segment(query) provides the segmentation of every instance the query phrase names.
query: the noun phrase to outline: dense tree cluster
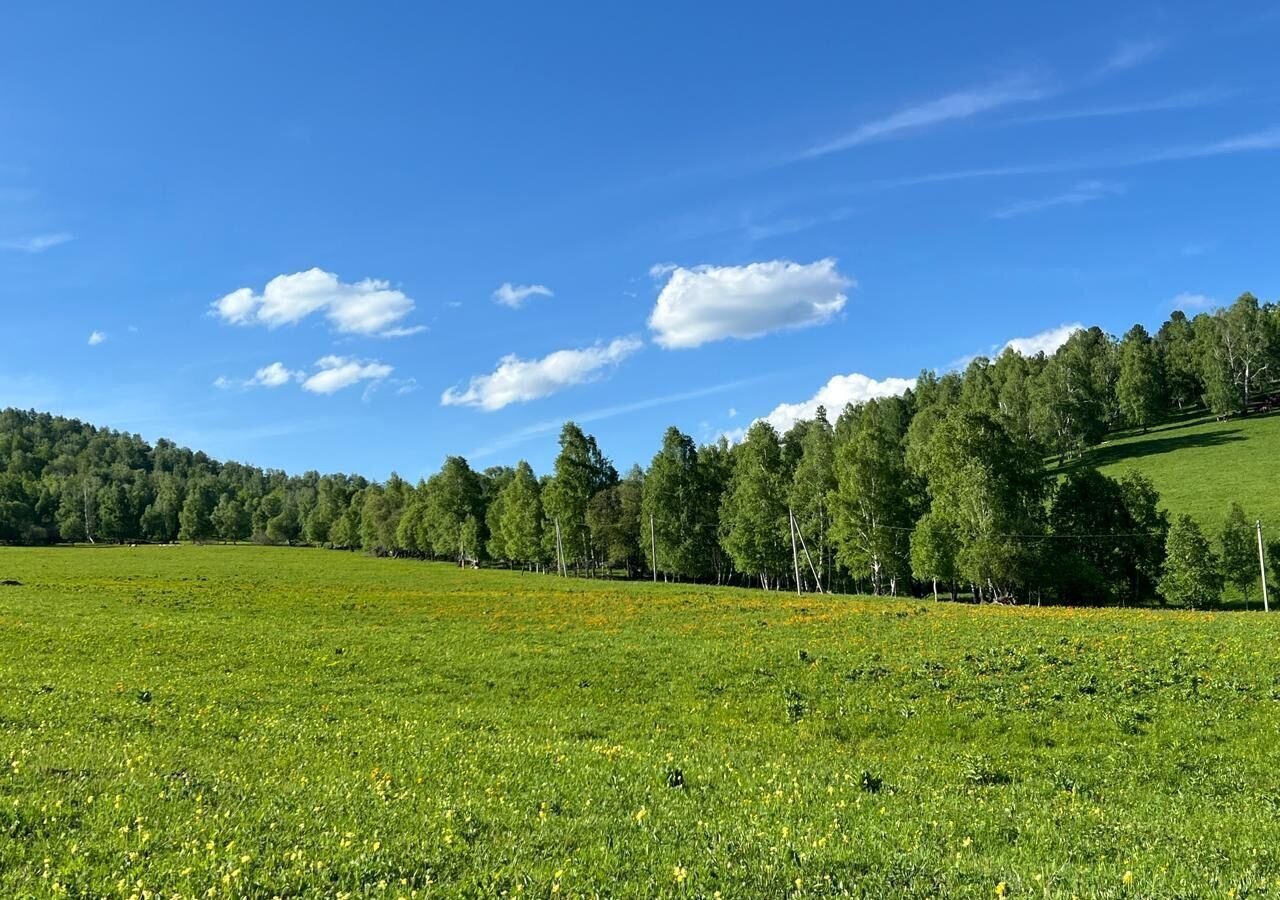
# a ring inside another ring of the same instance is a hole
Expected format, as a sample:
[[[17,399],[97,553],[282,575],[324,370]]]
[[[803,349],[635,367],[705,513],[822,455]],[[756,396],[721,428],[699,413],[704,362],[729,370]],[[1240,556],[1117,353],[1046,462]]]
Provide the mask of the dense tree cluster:
[[[1246,594],[1256,583],[1256,538],[1242,510],[1234,506],[1214,548],[1195,521],[1183,517],[1170,524],[1149,481],[1134,472],[1116,480],[1080,464],[1079,454],[1115,429],[1148,427],[1200,404],[1222,416],[1270,408],[1280,363],[1280,309],[1246,294],[1228,308],[1190,318],[1175,312],[1154,337],[1136,325],[1117,341],[1097,328],[1078,331],[1051,355],[1024,356],[1009,348],[994,359],[977,357],[961,372],[921,374],[913,391],[848,407],[832,423],[824,409],[781,435],[765,421],[756,421],[736,447],[723,440],[703,447],[672,427],[648,467],[620,475],[593,438],[571,422],[564,426],[553,472],[539,478],[527,463],[476,471],[461,457],[448,457],[439,472],[415,486],[394,475],[381,484],[347,475],[287,474],[214,460],[196,452],[47,415],[11,410],[0,413],[0,542],[222,540],[297,543],[590,575],[602,571],[680,580],[881,593],[964,593],[980,599],[1126,603],[1155,597],[1191,606],[1214,602],[1228,583]]]

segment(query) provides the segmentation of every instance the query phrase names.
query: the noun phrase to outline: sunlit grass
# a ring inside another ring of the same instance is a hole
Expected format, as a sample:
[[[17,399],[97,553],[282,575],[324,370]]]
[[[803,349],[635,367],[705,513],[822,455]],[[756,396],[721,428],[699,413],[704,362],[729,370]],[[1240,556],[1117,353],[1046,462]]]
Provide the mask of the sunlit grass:
[[[312,550],[245,547],[0,550],[0,604],[0,896],[159,897],[503,896],[878,897],[1008,897],[1268,896],[1280,889],[1280,776],[1275,766],[1280,727],[1280,623],[1258,616],[1150,611],[982,608],[933,602],[794,596],[708,588],[564,580]]]
[[[1084,460],[1100,467],[1104,473],[1115,476],[1134,468],[1150,477],[1168,509],[1175,513],[1189,513],[1212,533],[1220,527],[1233,501],[1241,503],[1250,517],[1261,518],[1273,536],[1280,537],[1280,413],[1216,421],[1213,417],[1192,418],[1154,428],[1146,434],[1127,433],[1087,453]]]

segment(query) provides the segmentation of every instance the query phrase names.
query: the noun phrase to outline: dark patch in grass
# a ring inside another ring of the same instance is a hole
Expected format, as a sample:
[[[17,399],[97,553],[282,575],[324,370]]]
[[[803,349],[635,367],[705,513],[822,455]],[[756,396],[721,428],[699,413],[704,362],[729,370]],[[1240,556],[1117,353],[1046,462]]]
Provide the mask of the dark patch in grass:
[[[22,586],[21,582],[15,579],[4,579],[0,581],[0,586],[9,586],[13,587]]]
[[[883,783],[882,779],[868,771],[864,770],[860,776],[859,785],[862,790],[867,793],[876,794],[880,793],[883,788]]]
[[[1012,781],[1012,777],[1006,772],[993,766],[990,761],[982,757],[968,759],[964,763],[962,772],[965,781],[971,784],[981,786],[998,786],[1009,785]]]
[[[792,723],[797,723],[805,717],[810,710],[810,705],[807,699],[800,691],[793,687],[788,687],[783,691],[785,708],[788,720]]]

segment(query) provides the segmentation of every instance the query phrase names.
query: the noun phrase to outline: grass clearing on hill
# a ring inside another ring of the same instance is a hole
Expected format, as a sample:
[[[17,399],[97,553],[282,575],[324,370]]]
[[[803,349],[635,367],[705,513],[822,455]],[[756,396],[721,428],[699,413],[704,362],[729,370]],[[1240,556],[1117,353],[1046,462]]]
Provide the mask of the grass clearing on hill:
[[[623,896],[630,897],[1107,897],[1274,896],[1280,893],[1280,656],[1280,617],[1159,611],[990,608],[924,601],[786,595],[699,587],[569,580],[305,549],[189,547],[0,549],[0,609],[0,896],[109,897]]]
[[[1163,503],[1173,513],[1188,513],[1198,520],[1210,535],[1216,535],[1233,501],[1241,504],[1250,518],[1261,518],[1271,537],[1280,536],[1280,412],[1216,421],[1213,416],[1189,418],[1156,426],[1146,433],[1126,432],[1085,453],[1083,461],[1114,477],[1134,468],[1148,476],[1160,493]]]

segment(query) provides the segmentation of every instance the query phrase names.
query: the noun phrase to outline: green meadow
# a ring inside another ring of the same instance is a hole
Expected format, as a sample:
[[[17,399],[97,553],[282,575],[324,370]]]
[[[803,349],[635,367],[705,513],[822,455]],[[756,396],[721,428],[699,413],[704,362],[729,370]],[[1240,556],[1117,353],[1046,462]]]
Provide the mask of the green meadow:
[[[1083,461],[1114,477],[1134,468],[1151,478],[1165,506],[1173,513],[1187,513],[1198,519],[1211,535],[1219,529],[1232,502],[1239,502],[1251,519],[1261,518],[1271,537],[1280,537],[1280,414],[1219,420],[1201,415],[1161,424],[1145,433],[1125,432],[1086,452]]]
[[[319,550],[241,546],[0,549],[0,598],[0,897],[216,897],[1260,897],[1280,895],[1280,617],[1153,610],[997,608],[912,600],[805,596],[687,586],[560,579]]]

